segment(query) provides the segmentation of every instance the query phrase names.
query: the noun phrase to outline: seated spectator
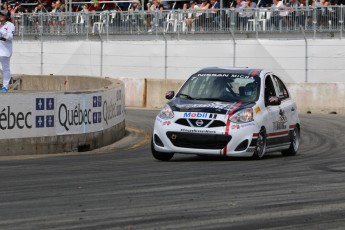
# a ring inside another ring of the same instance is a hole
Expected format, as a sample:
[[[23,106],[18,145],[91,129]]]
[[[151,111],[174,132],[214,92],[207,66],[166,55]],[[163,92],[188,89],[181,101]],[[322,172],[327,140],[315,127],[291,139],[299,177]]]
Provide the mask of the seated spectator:
[[[206,24],[207,16],[205,12],[207,10],[210,8],[210,4],[209,4],[208,0],[202,0],[202,1],[199,7],[198,20],[194,23],[196,23],[196,30],[203,31],[205,30]]]
[[[198,17],[200,13],[197,13],[199,7],[196,2],[196,0],[192,0],[191,2],[190,0],[190,7],[188,9],[187,18],[186,16],[185,21],[187,28],[187,30],[190,31],[194,32],[195,31],[195,27],[194,22]],[[194,25],[194,29],[193,27]]]

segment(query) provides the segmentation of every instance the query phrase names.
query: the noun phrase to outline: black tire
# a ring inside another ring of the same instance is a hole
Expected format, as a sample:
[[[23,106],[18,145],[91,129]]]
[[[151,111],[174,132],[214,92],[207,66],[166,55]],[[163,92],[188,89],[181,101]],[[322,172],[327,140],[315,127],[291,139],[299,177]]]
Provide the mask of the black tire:
[[[292,156],[296,155],[299,147],[300,141],[300,133],[298,128],[296,126],[293,131],[293,135],[289,149],[285,150],[282,151],[282,155],[285,156]]]
[[[161,161],[167,161],[171,160],[174,155],[174,153],[168,153],[156,151],[154,147],[153,139],[151,139],[151,151],[154,158]]]
[[[266,150],[267,140],[266,132],[265,129],[261,129],[259,133],[256,145],[255,150],[253,154],[253,158],[256,159],[262,159],[265,154]]]

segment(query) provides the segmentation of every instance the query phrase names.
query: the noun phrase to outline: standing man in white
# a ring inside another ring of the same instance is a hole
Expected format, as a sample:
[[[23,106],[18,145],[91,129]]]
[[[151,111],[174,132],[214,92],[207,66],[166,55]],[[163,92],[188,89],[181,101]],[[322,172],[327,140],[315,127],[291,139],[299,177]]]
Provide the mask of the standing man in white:
[[[15,31],[15,27],[13,23],[11,22],[11,18],[9,13],[8,10],[4,9],[0,11],[0,61],[2,66],[3,76],[3,86],[1,91],[3,92],[7,92],[8,91],[8,87],[11,76],[10,69],[10,59],[12,55],[12,45],[13,35]]]

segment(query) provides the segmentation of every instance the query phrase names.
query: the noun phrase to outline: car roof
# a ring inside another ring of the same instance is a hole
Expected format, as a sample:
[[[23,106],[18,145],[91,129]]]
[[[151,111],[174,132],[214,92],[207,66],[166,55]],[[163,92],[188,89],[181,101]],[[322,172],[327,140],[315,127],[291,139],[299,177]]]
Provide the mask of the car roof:
[[[263,71],[263,69],[258,69],[242,67],[208,67],[202,69],[195,73],[198,74],[210,74],[219,73],[219,74],[223,73],[227,73],[245,75],[252,76],[256,75],[260,75],[261,71]]]

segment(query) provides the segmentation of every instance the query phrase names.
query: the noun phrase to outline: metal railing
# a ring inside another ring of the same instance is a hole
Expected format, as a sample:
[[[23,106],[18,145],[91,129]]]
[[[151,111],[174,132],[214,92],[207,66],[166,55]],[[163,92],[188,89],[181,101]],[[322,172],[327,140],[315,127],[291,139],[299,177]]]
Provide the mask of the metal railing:
[[[27,35],[86,35],[98,33],[106,35],[127,34],[174,33],[172,34],[207,33],[221,33],[233,31],[235,33],[249,33],[254,32],[258,33],[277,32],[300,32],[301,25],[306,32],[340,32],[341,34],[344,29],[344,19],[343,6],[330,6],[319,8],[286,8],[279,10],[275,10],[268,8],[244,9],[240,10],[233,8],[218,10],[215,12],[208,10],[189,11],[191,10],[151,11],[106,11],[94,13],[69,12],[53,13],[26,13],[18,15],[12,15],[14,23],[16,27],[16,33],[24,38]]]

